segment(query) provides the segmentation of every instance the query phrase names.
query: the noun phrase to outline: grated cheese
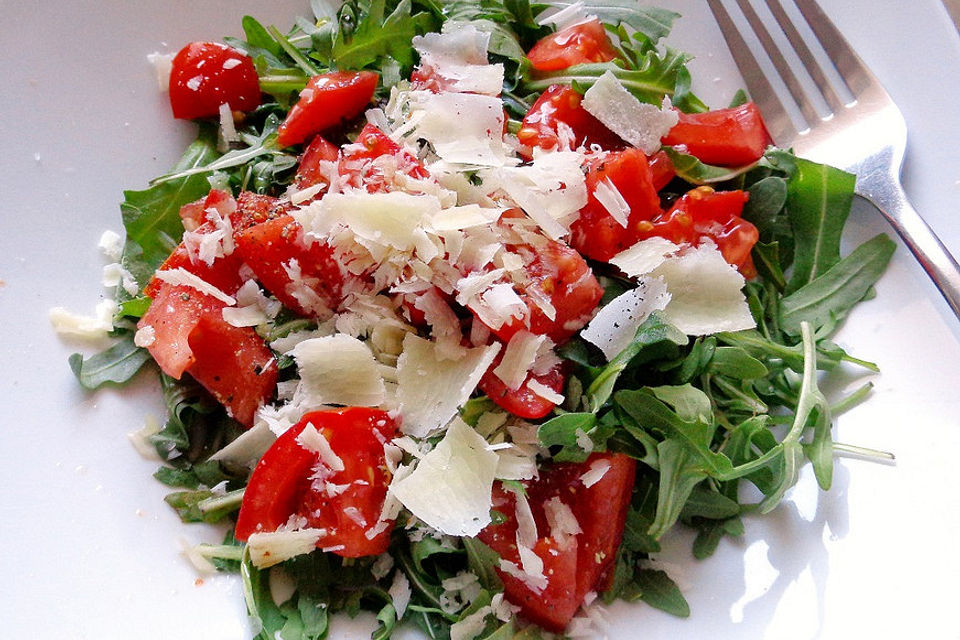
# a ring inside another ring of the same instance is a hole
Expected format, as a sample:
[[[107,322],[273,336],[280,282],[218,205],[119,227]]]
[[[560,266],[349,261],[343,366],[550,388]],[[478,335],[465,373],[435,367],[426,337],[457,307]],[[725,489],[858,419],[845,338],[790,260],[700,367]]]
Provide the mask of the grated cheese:
[[[623,139],[649,155],[659,150],[661,145],[660,140],[680,121],[677,112],[673,110],[668,97],[665,97],[661,107],[641,102],[622,85],[614,73],[608,70],[585,92],[582,104],[583,108]]]
[[[356,338],[343,334],[335,334],[325,337],[308,339],[296,345],[291,352],[297,364],[301,379],[296,392],[298,403],[309,407],[330,404],[371,407],[380,405],[384,400],[385,391],[383,380],[373,354],[368,346]]]

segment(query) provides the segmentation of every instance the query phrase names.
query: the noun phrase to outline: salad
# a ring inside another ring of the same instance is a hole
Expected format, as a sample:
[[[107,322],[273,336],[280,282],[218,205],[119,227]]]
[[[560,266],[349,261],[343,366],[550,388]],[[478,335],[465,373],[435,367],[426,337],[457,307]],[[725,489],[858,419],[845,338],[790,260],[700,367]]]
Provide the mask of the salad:
[[[595,601],[639,600],[682,617],[690,614],[682,593],[651,557],[674,526],[694,528],[693,556],[701,559],[750,524],[744,517],[773,510],[809,461],[822,488],[829,489],[834,454],[865,451],[831,440],[832,416],[864,399],[871,387],[829,401],[818,387],[819,372],[848,364],[875,371],[830,340],[833,331],[880,277],[895,245],[882,234],[842,256],[839,241],[853,194],[853,176],[772,147],[757,108],[740,93],[726,107],[710,109],[691,92],[686,56],[663,45],[676,13],[618,3],[440,2],[372,0],[330,9],[320,1],[287,32],[243,18],[244,40],[190,43],[168,61],[172,116],[199,122],[198,137],[174,168],[142,191],[127,191],[122,208],[126,239],[104,238],[120,259],[109,268],[118,290],[107,312],[116,343],[103,353],[69,362],[84,387],[124,383],[145,365],[157,369],[169,412],[167,423],[140,431],[139,442],[164,458],[156,478],[173,489],[166,499],[185,522],[225,523],[224,543],[191,548],[190,557],[202,570],[239,572],[255,636],[288,639],[325,637],[332,613],[372,610],[380,624],[373,637],[387,639],[400,624],[418,625],[430,638],[595,637]]]

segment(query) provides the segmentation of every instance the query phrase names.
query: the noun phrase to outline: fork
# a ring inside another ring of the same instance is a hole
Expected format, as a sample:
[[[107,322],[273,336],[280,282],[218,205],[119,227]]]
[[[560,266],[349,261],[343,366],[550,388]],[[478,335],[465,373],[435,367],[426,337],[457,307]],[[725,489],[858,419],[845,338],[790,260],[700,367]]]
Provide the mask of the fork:
[[[787,89],[787,95],[777,93],[721,0],[707,0],[753,99],[761,110],[772,138],[778,146],[793,149],[798,156],[856,173],[856,193],[876,206],[903,240],[938,288],[955,314],[960,318],[960,265],[908,201],[900,181],[900,175],[908,134],[903,116],[886,91],[814,0],[792,0],[854,99],[845,103],[836,87],[830,82],[780,0],[763,0],[806,71],[827,108],[828,113],[821,115],[784,58],[781,50],[749,0],[734,0]],[[803,118],[805,125],[796,126],[784,102],[791,101]]]

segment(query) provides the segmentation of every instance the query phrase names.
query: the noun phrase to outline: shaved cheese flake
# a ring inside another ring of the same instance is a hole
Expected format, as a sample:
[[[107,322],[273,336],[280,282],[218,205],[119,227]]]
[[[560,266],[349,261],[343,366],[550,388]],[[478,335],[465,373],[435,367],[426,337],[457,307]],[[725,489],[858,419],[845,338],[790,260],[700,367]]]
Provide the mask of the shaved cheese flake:
[[[465,350],[463,357],[458,360],[443,359],[436,345],[413,334],[404,337],[403,350],[397,365],[397,392],[402,418],[402,431],[406,434],[422,438],[447,424],[471,395],[483,374],[489,367],[500,348],[499,344]]]
[[[679,116],[670,103],[669,98],[665,97],[661,108],[641,102],[622,85],[613,72],[608,70],[585,92],[582,104],[583,108],[626,141],[649,155],[660,149],[660,140],[679,122]]]
[[[637,277],[651,272],[664,262],[668,256],[672,255],[681,250],[681,246],[674,243],[667,239],[658,237],[652,237],[640,241],[629,248],[619,253],[610,259],[610,263],[617,267],[628,276]]]
[[[175,54],[154,52],[146,56],[149,63],[153,66],[156,76],[158,89],[163,92],[169,91],[169,83],[172,70],[172,65]]]
[[[494,208],[482,207],[476,203],[446,208],[434,214],[431,223],[433,229],[438,232],[457,230],[486,225],[497,221],[503,212],[504,208]]]
[[[157,271],[155,277],[162,281],[175,286],[183,286],[192,288],[199,292],[212,297],[223,302],[228,305],[232,305],[236,304],[236,300],[231,296],[182,267]]]
[[[450,628],[450,640],[473,640],[486,628],[486,617],[493,612],[492,606],[487,605],[479,608],[475,611],[453,623]]]
[[[75,314],[62,307],[55,307],[50,309],[48,315],[54,330],[60,335],[88,339],[97,339],[106,337],[108,332],[113,330],[113,319],[119,308],[115,300],[111,299],[105,299],[96,305],[94,317]]]
[[[538,351],[546,336],[532,334],[532,332],[522,330],[517,332],[510,338],[500,364],[492,371],[508,388],[515,391],[521,387],[537,357]]]
[[[586,13],[585,5],[582,0],[578,0],[558,10],[554,7],[551,7],[536,17],[536,23],[542,26],[552,24],[555,26],[556,31],[584,22],[592,17]]]
[[[542,592],[547,586],[547,579],[543,571],[544,565],[542,558],[533,551],[533,549],[525,546],[518,545],[517,551],[521,561],[521,565],[524,576],[523,581],[537,593]]]
[[[562,404],[565,399],[563,395],[557,392],[548,386],[540,382],[534,378],[532,378],[526,382],[527,389],[542,398],[556,405]]]
[[[631,344],[638,329],[654,311],[666,309],[671,299],[671,295],[663,281],[657,278],[645,278],[640,281],[635,289],[629,290],[615,298],[602,308],[581,333],[582,338],[598,346],[609,361]]]
[[[205,575],[211,575],[217,573],[217,569],[210,560],[203,556],[197,545],[193,545],[183,537],[179,537],[178,541],[181,547],[181,552],[199,573]]]
[[[459,536],[474,536],[490,522],[490,511],[492,504],[492,487],[498,459],[497,453],[486,450],[486,441],[462,420],[455,418],[451,423],[443,439],[421,460],[410,474],[398,480],[396,476],[388,489],[405,507],[426,524],[445,534]]]
[[[252,563],[259,569],[270,567],[294,557],[312,552],[321,538],[327,534],[326,529],[315,529],[310,528],[297,530],[284,530],[273,532],[260,532],[251,534],[248,539],[247,544]]]
[[[296,439],[297,443],[306,450],[317,454],[324,465],[334,472],[339,472],[345,469],[343,461],[332,449],[327,439],[321,432],[317,430],[313,424],[308,422]]]
[[[308,230],[322,236],[329,234],[331,222],[336,221],[350,229],[358,238],[400,250],[412,250],[416,244],[414,232],[422,221],[435,215],[440,209],[440,203],[435,196],[410,194],[398,191],[386,193],[371,193],[361,190],[353,190],[345,193],[332,193],[302,209],[294,217]]]
[[[227,445],[210,456],[210,460],[215,460],[229,467],[252,470],[257,462],[276,439],[276,435],[272,432],[265,422],[259,421],[251,428],[245,431],[238,437]]]
[[[119,234],[111,230],[105,230],[102,234],[97,246],[107,258],[115,262],[119,262],[122,256],[123,250],[123,240]]]
[[[550,530],[550,536],[556,540],[561,547],[566,547],[571,538],[583,532],[577,519],[571,508],[561,500],[558,496],[554,496],[544,504],[544,511]]]
[[[499,459],[496,471],[496,478],[504,480],[524,480],[531,479],[537,476],[536,453],[534,449],[529,454],[522,452],[520,448],[511,444],[508,449],[498,450],[497,454]]]
[[[502,64],[489,64],[487,54],[490,34],[477,29],[474,23],[451,21],[444,22],[442,33],[430,33],[413,38],[412,44],[421,56],[421,63],[433,69],[436,74],[446,80],[451,91],[476,93],[497,96],[502,89],[504,69]]]
[[[531,549],[536,544],[538,537],[537,526],[531,508],[524,492],[518,488],[510,487],[506,488],[514,494],[515,500],[515,514],[517,525],[516,537],[518,546],[525,547]]]
[[[411,92],[411,106],[423,113],[412,135],[427,140],[433,147],[437,155],[447,162],[480,166],[502,167],[506,161],[506,151],[502,138],[504,115],[500,97],[468,93],[434,93],[427,91]]]
[[[736,331],[755,327],[755,323],[742,290],[744,278],[735,268],[726,262],[716,246],[709,242],[704,242],[699,247],[688,249],[678,256],[667,260],[649,275],[663,279],[671,297],[663,312],[665,320],[688,335],[705,335],[723,331]]]
[[[149,441],[151,437],[160,432],[161,428],[160,424],[152,415],[148,415],[145,420],[144,425],[136,431],[128,433],[128,437],[136,450],[144,459],[151,460],[160,460],[161,458],[157,451],[155,446]]]
[[[612,466],[608,460],[595,460],[590,466],[587,472],[581,475],[580,478],[585,487],[589,488],[601,480]]]
[[[300,343],[291,351],[300,372],[301,381],[297,391],[305,405],[332,404],[351,406],[378,406],[383,402],[385,393],[384,383],[373,354],[368,346],[356,338],[343,334],[336,334],[331,336],[306,340]]]
[[[632,210],[616,186],[608,177],[606,177],[597,183],[594,191],[594,195],[597,200],[622,228],[626,228],[628,224],[628,218]]]
[[[500,283],[491,286],[481,295],[479,299],[468,305],[476,313],[483,323],[492,328],[497,329],[510,322],[514,318],[523,319],[528,311],[527,305],[514,289],[511,283]]]
[[[398,570],[395,574],[393,581],[388,591],[392,601],[398,619],[401,619],[404,614],[412,596],[412,592],[409,581],[404,573]],[[386,558],[391,556],[385,554]]]

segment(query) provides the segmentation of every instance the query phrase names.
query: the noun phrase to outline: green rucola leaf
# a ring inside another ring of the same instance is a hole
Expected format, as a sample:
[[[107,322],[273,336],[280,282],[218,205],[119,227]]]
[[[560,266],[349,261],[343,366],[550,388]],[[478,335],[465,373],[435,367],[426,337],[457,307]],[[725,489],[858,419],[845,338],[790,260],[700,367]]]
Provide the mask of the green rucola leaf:
[[[690,183],[698,185],[706,185],[729,181],[745,173],[755,167],[757,163],[736,167],[722,167],[705,164],[696,157],[681,152],[672,147],[665,146],[661,149],[669,157],[678,177]]]
[[[133,334],[126,334],[116,343],[104,351],[87,358],[78,353],[73,354],[69,358],[70,367],[80,383],[84,388],[94,390],[107,383],[122,384],[131,379],[150,358],[150,354],[145,349],[138,347],[133,343]]]
[[[880,234],[863,244],[816,279],[782,299],[781,305],[780,324],[783,330],[793,334],[799,333],[801,322],[809,322],[815,329],[844,318],[855,305],[860,302],[884,272],[896,247],[895,243],[884,234]]]
[[[855,176],[835,168],[796,158],[796,170],[788,183],[786,209],[795,236],[794,269],[787,287],[787,293],[792,292],[811,282],[840,261],[840,241],[843,227],[850,210],[854,193]]]
[[[690,615],[689,605],[676,585],[665,572],[659,570],[643,569],[637,572],[636,580],[641,590],[641,600],[654,607],[676,616],[684,618]]]

